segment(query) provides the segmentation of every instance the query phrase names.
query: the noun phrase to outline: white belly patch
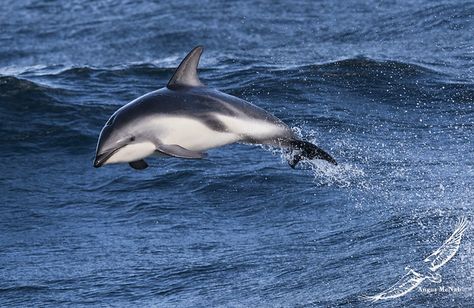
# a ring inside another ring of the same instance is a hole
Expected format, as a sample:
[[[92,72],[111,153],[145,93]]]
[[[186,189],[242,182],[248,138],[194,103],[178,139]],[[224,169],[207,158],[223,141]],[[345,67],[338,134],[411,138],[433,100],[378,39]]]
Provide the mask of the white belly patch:
[[[216,113],[215,117],[219,120],[232,132],[243,137],[250,137],[256,140],[264,140],[273,138],[278,135],[283,134],[285,127],[261,120],[249,118],[243,118],[221,115]]]
[[[222,132],[214,130],[209,127],[204,123],[196,119],[184,117],[160,117],[155,120],[153,124],[154,128],[158,133],[157,137],[163,144],[178,145],[190,150],[197,151],[202,151],[232,143],[237,141],[241,138],[239,135],[232,132]]]
[[[140,126],[140,131],[146,131],[155,136],[158,142],[170,145],[178,145],[186,149],[193,151],[205,151],[212,148],[218,147],[250,138],[257,140],[263,140],[273,138],[284,132],[284,127],[260,120],[243,117],[242,118],[217,114],[212,115],[227,128],[223,131],[216,130],[210,127],[203,122],[196,118],[181,116],[164,116],[156,117],[148,121],[144,121],[136,124]]]
[[[119,163],[129,162],[139,160],[144,158],[154,153],[155,149],[156,149],[155,145],[151,142],[141,142],[127,145],[119,150],[110,157],[106,162],[106,164]]]

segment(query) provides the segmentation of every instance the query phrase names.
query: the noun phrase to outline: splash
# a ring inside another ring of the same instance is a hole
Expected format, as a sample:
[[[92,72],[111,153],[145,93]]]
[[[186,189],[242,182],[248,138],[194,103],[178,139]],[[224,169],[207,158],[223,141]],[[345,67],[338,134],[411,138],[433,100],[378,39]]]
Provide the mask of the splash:
[[[309,170],[313,177],[314,183],[318,186],[336,186],[343,187],[368,188],[369,186],[366,179],[366,174],[362,168],[354,164],[348,163],[340,163],[336,166],[322,160],[314,159],[316,160],[301,160],[296,168],[298,169]],[[267,151],[271,152],[275,156],[280,156],[282,164],[286,164],[291,159],[292,153],[289,151],[266,145],[260,145],[260,147]]]
[[[317,185],[326,185],[330,186],[335,185],[342,187],[348,187],[367,188],[368,186],[365,180],[365,173],[363,169],[355,165],[347,163],[341,163],[336,166],[327,163],[327,162],[319,160],[304,161],[302,165],[309,165],[309,166],[314,177],[314,180]]]
[[[319,186],[334,186],[345,187],[366,188],[369,186],[367,182],[365,171],[358,165],[350,163],[342,162],[338,159],[338,165],[336,166],[328,163],[325,161],[316,159],[314,160],[304,160],[300,162],[300,168],[310,169],[314,179],[314,183]],[[317,144],[319,139],[317,130],[308,130],[308,136],[304,137],[302,128],[296,126],[291,128],[297,136],[312,143]],[[290,153],[282,153],[284,159],[287,160],[290,158]],[[339,155],[334,156],[339,158]],[[334,152],[337,154],[337,150]]]

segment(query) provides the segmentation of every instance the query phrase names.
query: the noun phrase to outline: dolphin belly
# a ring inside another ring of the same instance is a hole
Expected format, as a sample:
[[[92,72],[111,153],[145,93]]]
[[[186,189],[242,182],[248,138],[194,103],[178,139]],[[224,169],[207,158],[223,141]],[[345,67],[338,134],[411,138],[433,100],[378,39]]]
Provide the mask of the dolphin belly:
[[[240,136],[239,141],[249,141],[253,143],[258,143],[267,144],[276,139],[289,139],[293,137],[293,134],[287,126],[281,123],[275,123],[259,119],[248,117],[236,117],[218,114],[214,116],[225,125],[228,131],[230,131],[239,136]]]
[[[279,138],[291,138],[292,134],[287,126],[272,123],[258,119],[236,117],[219,114],[215,114],[212,116],[221,123],[223,127],[218,129],[208,125],[206,121],[197,117],[171,116],[164,116],[156,119],[155,124],[154,131],[159,132],[158,140],[164,144],[174,144],[193,151],[203,151],[240,141],[256,143],[268,143],[268,141]]]
[[[114,154],[109,158],[105,164],[123,163],[140,160],[154,153],[156,149],[155,145],[150,142],[140,142],[142,143],[131,144],[127,145],[120,149]]]
[[[160,134],[156,137],[162,144],[178,145],[189,150],[196,151],[203,151],[235,142],[240,140],[241,137],[237,134],[233,132],[224,130],[222,131],[215,130],[204,122],[197,118],[173,116],[167,116],[156,119],[154,130]]]

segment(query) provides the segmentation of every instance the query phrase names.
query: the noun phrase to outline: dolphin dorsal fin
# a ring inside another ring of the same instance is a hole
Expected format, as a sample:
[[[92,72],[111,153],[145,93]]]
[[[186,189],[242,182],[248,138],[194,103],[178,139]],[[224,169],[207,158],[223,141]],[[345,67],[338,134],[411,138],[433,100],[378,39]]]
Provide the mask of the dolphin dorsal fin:
[[[203,51],[203,46],[197,46],[185,57],[176,70],[174,74],[166,86],[171,89],[185,86],[186,87],[190,87],[201,86],[203,85],[199,79],[197,72],[197,67],[199,63],[200,57]]]

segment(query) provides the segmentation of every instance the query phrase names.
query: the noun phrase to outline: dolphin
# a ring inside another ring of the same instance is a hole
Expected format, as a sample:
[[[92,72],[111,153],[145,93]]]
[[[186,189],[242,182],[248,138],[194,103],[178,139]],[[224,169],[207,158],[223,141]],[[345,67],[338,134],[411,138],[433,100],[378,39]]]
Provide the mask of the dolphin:
[[[134,169],[141,170],[149,167],[144,158],[153,155],[191,159],[200,159],[206,156],[206,150],[237,142],[251,144],[259,144],[280,147],[290,152],[289,164],[293,169],[301,159],[322,159],[337,166],[336,161],[327,153],[315,145],[301,139],[281,120],[260,108],[244,100],[205,86],[198,77],[197,68],[203,50],[203,46],[196,46],[181,62],[166,87],[146,94],[121,107],[110,117],[101,131],[97,144],[94,165],[97,168],[107,164],[120,163],[127,163]]]

